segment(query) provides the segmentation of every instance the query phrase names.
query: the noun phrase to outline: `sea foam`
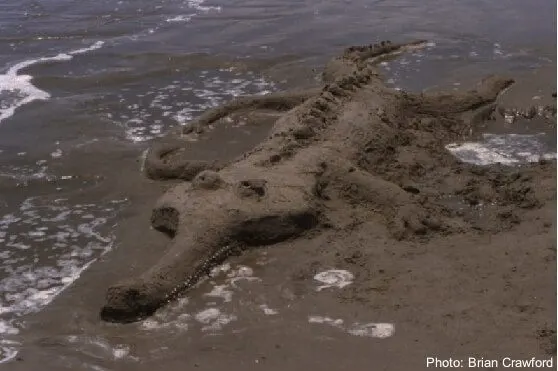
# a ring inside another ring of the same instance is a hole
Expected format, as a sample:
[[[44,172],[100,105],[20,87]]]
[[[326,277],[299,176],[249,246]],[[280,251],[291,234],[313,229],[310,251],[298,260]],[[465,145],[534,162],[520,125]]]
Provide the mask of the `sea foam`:
[[[0,123],[4,120],[14,115],[16,109],[22,106],[37,100],[46,100],[50,98],[50,94],[40,89],[32,84],[33,76],[19,73],[22,70],[33,65],[48,62],[67,61],[71,60],[73,56],[85,53],[101,48],[105,42],[98,41],[88,47],[78,49],[65,53],[61,53],[51,57],[43,57],[20,62],[9,68],[5,74],[0,74]]]
[[[545,134],[487,134],[483,135],[482,141],[474,142],[455,143],[445,146],[451,153],[462,161],[478,165],[488,165],[498,163],[505,165],[517,165],[530,162],[537,162],[541,160],[550,160],[556,158],[556,151],[552,152],[543,142]]]
[[[50,303],[63,291],[79,278],[82,273],[101,256],[112,249],[114,239],[109,221],[114,219],[125,200],[116,200],[102,204],[71,204],[65,199],[42,199],[38,197],[31,197],[21,203],[19,209],[0,217],[0,241],[3,247],[0,251],[2,260],[0,267],[0,363],[6,362],[14,358],[20,345],[15,337],[24,323],[22,316],[36,312]],[[29,228],[20,228],[25,224]]]

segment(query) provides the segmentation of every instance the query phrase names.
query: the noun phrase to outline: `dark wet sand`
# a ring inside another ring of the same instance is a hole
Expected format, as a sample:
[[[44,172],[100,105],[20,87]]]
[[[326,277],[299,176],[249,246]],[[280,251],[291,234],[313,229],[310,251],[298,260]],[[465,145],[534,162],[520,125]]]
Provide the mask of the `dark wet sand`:
[[[45,310],[29,319],[28,327],[33,333],[25,336],[19,362],[10,364],[10,370],[62,369],[82,369],[51,333],[101,335],[107,338],[131,344],[132,353],[141,358],[140,362],[125,361],[121,362],[99,361],[106,369],[123,370],[234,370],[249,369],[282,370],[330,369],[335,370],[417,370],[426,368],[426,357],[464,359],[475,356],[487,359],[549,357],[556,353],[556,212],[555,181],[545,183],[547,198],[541,208],[521,212],[519,222],[514,228],[493,234],[471,233],[455,236],[450,245],[442,238],[420,244],[380,239],[366,222],[342,232],[328,232],[245,253],[231,262],[254,267],[255,275],[263,280],[261,285],[249,285],[234,299],[239,320],[230,324],[217,336],[205,336],[201,333],[150,337],[131,326],[101,323],[98,316],[107,287],[118,279],[139,274],[162,255],[167,237],[150,228],[149,217],[153,205],[164,189],[173,184],[146,180],[138,171],[137,157],[122,160],[122,168],[107,175],[112,181],[103,185],[129,197],[130,205],[122,215],[117,232],[118,247],[84,273],[80,279]],[[394,323],[395,336],[383,339],[352,336],[337,328],[307,322],[310,314],[344,319],[346,323],[358,321]],[[345,269],[355,273],[355,282],[343,289],[316,292],[311,284],[314,273],[330,268]],[[553,76],[541,79],[541,85],[518,84],[502,97],[517,105],[530,101],[533,95],[547,96],[555,88]],[[262,316],[257,307],[263,298],[280,312],[275,316]],[[206,285],[187,292],[192,308],[199,308],[199,297]],[[262,266],[253,265],[262,255],[269,262]],[[162,347],[168,347],[162,356],[152,355]],[[217,140],[214,146],[220,151],[226,144]],[[68,357],[52,357],[52,351]],[[550,164],[547,171],[555,171],[554,164]]]

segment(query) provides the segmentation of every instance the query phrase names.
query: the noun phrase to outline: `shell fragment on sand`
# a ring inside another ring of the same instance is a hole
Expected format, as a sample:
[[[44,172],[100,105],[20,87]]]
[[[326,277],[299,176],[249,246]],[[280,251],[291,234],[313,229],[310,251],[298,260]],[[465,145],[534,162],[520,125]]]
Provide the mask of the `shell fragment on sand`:
[[[330,270],[322,272],[315,275],[314,279],[319,282],[324,284],[317,287],[315,291],[320,291],[326,288],[334,287],[341,288],[345,287],[353,282],[354,276],[351,272],[344,270]]]

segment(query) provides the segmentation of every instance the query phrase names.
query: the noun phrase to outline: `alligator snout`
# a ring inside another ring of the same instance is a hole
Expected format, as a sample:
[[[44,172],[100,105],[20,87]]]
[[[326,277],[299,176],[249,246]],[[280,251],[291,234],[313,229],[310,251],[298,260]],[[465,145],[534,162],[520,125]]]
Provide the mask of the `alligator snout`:
[[[123,283],[113,286],[108,289],[106,300],[106,304],[102,307],[100,315],[102,320],[109,322],[127,323],[141,320],[152,315],[163,303],[163,299],[153,293],[147,284],[131,283]]]

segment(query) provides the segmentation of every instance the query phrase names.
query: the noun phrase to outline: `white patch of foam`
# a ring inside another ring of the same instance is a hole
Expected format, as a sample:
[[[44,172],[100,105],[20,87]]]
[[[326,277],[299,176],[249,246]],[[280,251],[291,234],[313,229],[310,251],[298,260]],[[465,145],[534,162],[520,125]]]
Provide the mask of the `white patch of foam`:
[[[206,0],[188,0],[187,2],[187,6],[192,9],[193,9],[206,13],[212,11],[221,11],[221,7],[219,6],[207,6],[201,5],[206,2],[204,1]]]
[[[145,165],[148,153],[149,153],[149,149],[146,149],[141,153],[140,158],[140,171],[142,174],[145,170]]]
[[[245,266],[241,266],[227,274],[227,283],[234,288],[238,288],[237,283],[239,281],[261,281],[261,279],[253,276],[253,269]]]
[[[470,143],[455,144],[451,144],[445,147],[462,161],[479,165],[488,165],[498,163],[506,165],[511,165],[516,163],[519,161],[507,153],[503,153],[488,147],[482,143]]]
[[[493,51],[494,55],[502,56],[503,54],[502,48],[500,44],[498,43],[494,43],[493,46]]]
[[[202,332],[215,332],[221,330],[224,326],[237,319],[235,315],[223,313],[217,308],[208,308],[196,314],[195,317],[196,321],[206,326],[202,327]]]
[[[325,316],[318,316],[314,315],[308,317],[308,322],[314,324],[325,324],[342,330],[352,335],[364,337],[385,338],[391,337],[395,333],[395,328],[393,324],[385,323],[368,323],[362,324],[358,322],[348,326],[344,326],[344,320],[340,319],[335,319]]]
[[[210,277],[215,277],[221,273],[223,272],[225,273],[230,271],[231,270],[231,266],[230,263],[226,263],[219,266],[213,268],[210,273]]]
[[[57,177],[47,174],[48,166],[41,161],[40,166],[36,167],[32,166],[17,166],[9,165],[0,167],[0,177],[5,177],[13,179],[24,183],[31,180],[36,180],[41,179],[52,180]]]
[[[0,105],[0,122],[12,116],[17,108],[37,100],[46,100],[50,98],[50,94],[38,88],[31,83],[33,77],[29,75],[24,75],[18,74],[20,70],[36,64],[54,61],[67,61],[72,59],[74,55],[81,54],[98,49],[102,47],[103,42],[99,41],[90,46],[65,53],[61,53],[52,57],[45,57],[24,61],[16,64],[8,69],[6,73],[0,76]]]
[[[19,331],[18,329],[8,325],[8,324],[4,322],[0,322],[0,334],[14,335],[19,333]],[[4,308],[0,308],[0,314],[4,313],[5,312],[1,310]]]
[[[206,110],[219,105],[237,96],[243,95],[266,94],[276,90],[275,84],[253,74],[236,72],[228,69],[221,69],[212,72],[216,76],[209,76],[207,71],[201,71],[197,77],[187,78],[156,87],[150,87],[148,91],[132,95],[125,92],[120,93],[116,98],[119,104],[118,109],[113,110],[108,106],[103,109],[107,119],[124,128],[125,138],[135,143],[151,140],[162,135],[169,128],[178,125],[188,125],[191,120]]]
[[[393,324],[387,323],[376,323],[358,324],[353,324],[347,331],[351,335],[366,337],[385,338],[391,337],[395,333],[395,328]]]
[[[309,323],[323,324],[327,324],[336,327],[342,327],[342,326],[344,322],[342,319],[333,319],[329,317],[323,316],[317,316],[313,315],[315,316],[309,316],[308,319]]]
[[[106,338],[99,336],[77,335],[71,335],[66,337],[66,339],[76,350],[95,358],[107,358],[109,357],[115,360],[124,359],[139,360],[135,357],[130,355],[130,345],[118,343],[113,345]]]
[[[13,275],[0,281],[0,286],[4,292],[4,297],[3,304],[7,301],[11,305],[2,307],[2,313],[12,313],[17,316],[35,311],[47,305],[60,293],[80,277],[81,273],[87,269],[96,259],[93,259],[80,266],[74,266],[77,262],[73,260],[62,260],[58,262],[59,268],[50,267],[36,268],[33,271],[31,267],[25,266],[16,269]],[[31,285],[35,285],[35,287],[26,287]],[[54,285],[45,288],[46,285]]]
[[[203,324],[208,324],[213,321],[218,317],[220,313],[219,309],[215,308],[209,308],[200,312],[195,315],[195,319],[199,322]]]
[[[130,353],[130,348],[128,345],[122,344],[117,344],[116,346],[112,347],[111,346],[112,355],[114,359],[122,359],[128,357]]]
[[[141,327],[146,330],[153,330],[161,328],[161,326],[160,322],[153,318],[149,318],[151,319],[147,319],[141,322]]]
[[[232,300],[233,292],[227,288],[230,286],[226,285],[217,285],[215,286],[214,286],[211,292],[204,294],[204,296],[220,298],[224,300],[225,302],[229,302]]]
[[[205,304],[209,307],[192,316],[187,313],[188,298],[184,297],[183,298],[156,312],[154,316],[141,322],[140,326],[144,330],[148,330],[152,331],[169,328],[184,331],[189,329],[189,323],[192,319],[197,322],[203,325],[202,332],[211,332],[215,333],[221,330],[227,324],[237,319],[236,315],[230,314],[222,313],[222,309],[215,307],[219,303],[212,301]],[[236,287],[235,283],[240,280],[254,281],[260,279],[253,276],[253,271],[250,267],[244,266],[238,266],[233,269],[230,263],[226,263],[212,269],[209,277],[216,278],[223,275],[224,282],[220,284],[210,281],[214,285],[209,293],[204,294],[205,297],[222,299],[222,304],[230,303],[233,298]],[[265,306],[259,306],[268,315],[276,314],[278,312]]]
[[[191,318],[190,314],[186,313],[186,308],[188,304],[188,298],[182,296],[179,300],[172,302],[167,306],[156,312],[152,317],[140,322],[140,326],[143,330],[152,331],[163,329],[177,329],[183,331],[187,331],[189,326],[188,323]]]
[[[227,274],[228,279],[229,278],[237,278],[252,277],[253,275],[253,269],[249,267],[245,266],[240,266],[235,270],[234,270]]]
[[[196,15],[194,14],[189,14],[187,15],[181,15],[166,19],[166,22],[188,22]]]
[[[38,311],[50,303],[63,291],[79,278],[86,269],[101,256],[112,248],[113,237],[102,237],[97,229],[105,225],[109,219],[116,215],[116,203],[111,202],[111,207],[104,205],[69,205],[66,200],[42,200],[38,198],[30,198],[22,202],[18,211],[3,216],[0,220],[0,233],[8,239],[3,255],[7,255],[0,265],[0,271],[3,277],[0,281],[0,333],[7,335],[16,334],[18,330],[17,319],[24,315]],[[83,214],[89,214],[95,217],[84,222],[79,216]],[[8,353],[4,350],[0,358],[5,359]],[[26,224],[30,225],[31,231],[21,227]]]
[[[60,148],[57,148],[55,151],[50,154],[52,158],[58,158],[62,157],[63,152],[62,151]]]
[[[543,159],[555,159],[557,153],[548,151],[540,140],[545,134],[483,134],[483,142],[475,142],[455,143],[447,145],[446,148],[455,156],[464,162],[480,165],[488,165],[498,163],[505,165],[513,165],[530,162],[537,162]]]
[[[262,311],[267,315],[275,315],[279,313],[278,311],[273,309],[269,308],[269,306],[265,304],[263,304],[259,306]]]
[[[323,289],[333,287],[342,288],[352,283],[355,276],[350,272],[345,270],[330,270],[322,272],[315,275],[313,279],[324,284],[316,288],[317,291],[321,291]]]
[[[9,362],[13,360],[17,356],[20,343],[10,340],[4,339],[0,339],[0,364]]]

